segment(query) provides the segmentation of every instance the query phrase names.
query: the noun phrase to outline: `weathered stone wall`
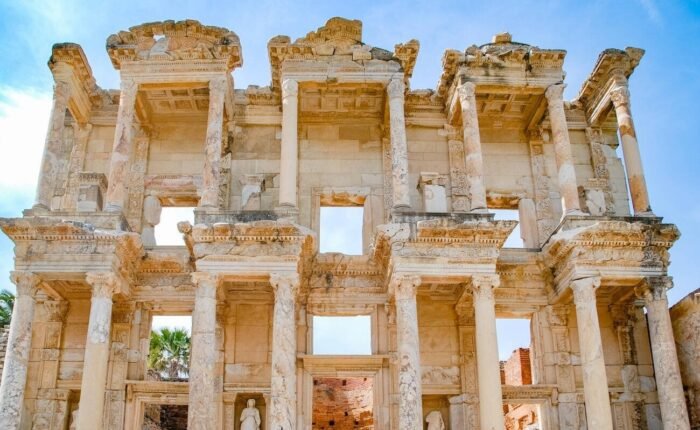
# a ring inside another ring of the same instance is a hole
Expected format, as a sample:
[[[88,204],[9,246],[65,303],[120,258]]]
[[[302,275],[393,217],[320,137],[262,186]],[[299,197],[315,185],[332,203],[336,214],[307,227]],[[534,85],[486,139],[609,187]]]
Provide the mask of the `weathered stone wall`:
[[[373,378],[319,378],[314,380],[312,403],[313,407],[312,424],[314,430],[374,430],[373,405]]]
[[[688,400],[692,430],[700,429],[700,288],[691,293],[676,304],[670,310],[683,384]]]
[[[532,383],[531,369],[529,349],[527,348],[517,348],[504,363],[504,383],[507,385],[528,385]]]

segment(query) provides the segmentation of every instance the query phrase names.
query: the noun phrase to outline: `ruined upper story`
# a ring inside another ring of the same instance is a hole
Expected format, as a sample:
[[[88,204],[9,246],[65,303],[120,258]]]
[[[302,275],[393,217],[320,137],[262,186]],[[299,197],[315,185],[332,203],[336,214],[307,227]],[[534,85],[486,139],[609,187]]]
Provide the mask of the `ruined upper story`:
[[[397,44],[392,51],[363,43],[361,22],[333,17],[323,26],[292,42],[288,36],[275,36],[267,43],[272,79],[268,86],[237,89],[234,85],[235,69],[244,66],[240,38],[231,30],[203,25],[194,20],[146,23],[109,36],[105,48],[121,79],[121,90],[105,90],[97,86],[86,57],[78,44],[55,44],[49,64],[55,79],[55,108],[50,125],[34,213],[122,212],[124,220],[120,228],[144,234],[144,244],[153,246],[152,227],[158,223],[162,206],[197,206],[198,222],[241,221],[288,217],[318,233],[321,206],[360,206],[364,208],[363,244],[367,253],[376,228],[401,213],[479,213],[494,209],[518,210],[525,247],[538,248],[549,239],[567,210],[561,180],[573,180],[575,213],[602,216],[631,216],[631,202],[644,186],[642,172],[628,172],[639,158],[636,140],[629,147],[627,176],[617,148],[630,136],[628,79],[644,52],[635,48],[603,51],[574,101],[561,100],[565,50],[541,48],[513,41],[509,34],[498,34],[491,43],[445,52],[436,89],[410,89],[410,81],[420,46],[415,40]],[[564,111],[569,155],[560,155],[557,132],[550,119],[552,100]],[[476,204],[478,179],[482,182],[486,208]],[[479,166],[474,166],[474,128],[477,132]],[[635,208],[636,215],[650,214],[647,196],[646,207]],[[561,169],[568,159],[573,171]]]

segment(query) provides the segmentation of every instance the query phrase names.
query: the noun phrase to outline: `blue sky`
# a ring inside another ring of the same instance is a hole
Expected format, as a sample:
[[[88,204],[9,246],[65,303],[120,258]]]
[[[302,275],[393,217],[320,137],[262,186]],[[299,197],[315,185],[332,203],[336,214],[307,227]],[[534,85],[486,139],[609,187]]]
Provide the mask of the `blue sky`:
[[[118,88],[118,74],[112,67],[104,48],[107,35],[147,21],[193,18],[207,24],[228,27],[240,35],[245,65],[233,74],[237,89],[251,84],[266,85],[271,81],[266,46],[268,39],[281,33],[297,38],[318,27],[333,15],[363,20],[364,42],[391,50],[395,44],[414,38],[422,42],[411,88],[434,88],[441,71],[440,59],[446,48],[464,49],[469,45],[487,43],[495,32],[510,31],[515,40],[547,48],[566,48],[567,98],[573,98],[604,48],[634,46],[646,49],[646,55],[630,81],[633,110],[654,212],[680,227],[683,236],[673,249],[671,270],[676,286],[670,293],[672,303],[700,286],[698,271],[700,236],[700,168],[700,147],[697,143],[697,100],[700,93],[698,62],[700,55],[700,1],[615,0],[583,1],[418,1],[414,2],[348,1],[185,1],[150,2],[144,1],[0,0],[0,148],[0,216],[17,216],[32,203],[50,104],[52,79],[46,64],[54,42],[76,42],[83,46],[99,85],[105,88]],[[6,274],[12,267],[12,245],[4,237],[0,239],[0,287],[12,288]]]

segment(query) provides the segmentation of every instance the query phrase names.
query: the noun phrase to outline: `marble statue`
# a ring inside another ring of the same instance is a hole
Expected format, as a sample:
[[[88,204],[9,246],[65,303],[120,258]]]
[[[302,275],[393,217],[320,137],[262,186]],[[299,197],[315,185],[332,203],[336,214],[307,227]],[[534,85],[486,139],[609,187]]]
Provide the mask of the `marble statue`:
[[[77,428],[79,412],[79,408],[76,408],[71,414],[71,419],[70,423],[69,430],[76,430]]]
[[[425,421],[428,425],[427,430],[445,430],[445,425],[440,411],[434,410],[427,414]]]
[[[259,410],[255,406],[255,399],[249,399],[247,402],[247,406],[242,412],[240,417],[241,425],[240,430],[259,430],[260,428],[261,420]]]

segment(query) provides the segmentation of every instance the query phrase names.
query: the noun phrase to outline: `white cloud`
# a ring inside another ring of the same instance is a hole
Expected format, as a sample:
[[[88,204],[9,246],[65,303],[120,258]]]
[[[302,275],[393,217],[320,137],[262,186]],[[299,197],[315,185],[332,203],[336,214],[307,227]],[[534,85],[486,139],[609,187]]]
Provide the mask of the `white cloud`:
[[[659,25],[662,24],[662,18],[659,10],[654,1],[655,0],[637,0],[639,4],[640,4],[650,20],[655,24]]]
[[[0,159],[0,187],[5,188],[33,190],[37,180],[49,117],[51,111],[52,95],[31,90],[21,90],[5,87],[0,87],[0,146],[4,155]]]

